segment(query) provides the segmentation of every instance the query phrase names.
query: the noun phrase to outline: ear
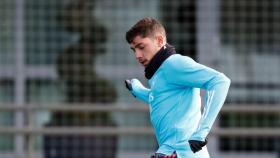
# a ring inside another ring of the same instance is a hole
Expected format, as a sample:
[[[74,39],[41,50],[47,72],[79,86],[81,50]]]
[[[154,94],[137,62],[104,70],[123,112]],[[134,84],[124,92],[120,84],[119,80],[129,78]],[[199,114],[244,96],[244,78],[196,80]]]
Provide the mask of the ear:
[[[159,34],[159,35],[156,36],[156,42],[157,46],[161,48],[164,44],[164,37],[163,36]]]

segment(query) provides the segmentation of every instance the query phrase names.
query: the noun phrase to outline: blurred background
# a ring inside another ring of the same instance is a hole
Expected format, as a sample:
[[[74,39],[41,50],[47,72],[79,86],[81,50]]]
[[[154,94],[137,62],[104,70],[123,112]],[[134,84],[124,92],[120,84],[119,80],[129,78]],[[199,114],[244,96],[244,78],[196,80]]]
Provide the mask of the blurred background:
[[[136,62],[124,37],[127,30],[140,19],[147,16],[159,19],[166,28],[168,42],[177,47],[177,52],[191,57],[201,63],[214,68],[226,74],[233,81],[225,104],[211,132],[208,147],[210,154],[213,158],[280,158],[280,148],[280,13],[280,0],[171,0],[28,0],[0,0],[0,158],[147,158],[158,148],[149,119],[149,111],[147,106],[133,98],[124,87],[124,79],[131,78],[137,78],[147,85],[147,81],[144,77],[143,68]]]

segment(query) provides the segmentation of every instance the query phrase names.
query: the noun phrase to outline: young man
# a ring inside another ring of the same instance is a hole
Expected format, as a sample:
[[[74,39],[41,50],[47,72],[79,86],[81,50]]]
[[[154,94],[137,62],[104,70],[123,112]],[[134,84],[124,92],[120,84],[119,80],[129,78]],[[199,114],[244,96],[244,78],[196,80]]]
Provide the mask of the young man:
[[[126,39],[134,53],[135,56],[139,63],[145,67],[145,76],[148,80],[149,88],[144,87],[139,80],[135,79],[125,81],[127,87],[135,97],[149,104],[151,121],[155,130],[155,134],[159,145],[159,148],[153,157],[161,158],[210,158],[206,147],[207,141],[207,136],[225,100],[230,84],[230,80],[223,74],[196,62],[189,57],[176,54],[175,48],[166,42],[166,35],[164,27],[156,20],[151,18],[144,18],[136,23],[126,34]],[[205,89],[206,92],[203,112],[201,114],[201,106],[200,89]]]

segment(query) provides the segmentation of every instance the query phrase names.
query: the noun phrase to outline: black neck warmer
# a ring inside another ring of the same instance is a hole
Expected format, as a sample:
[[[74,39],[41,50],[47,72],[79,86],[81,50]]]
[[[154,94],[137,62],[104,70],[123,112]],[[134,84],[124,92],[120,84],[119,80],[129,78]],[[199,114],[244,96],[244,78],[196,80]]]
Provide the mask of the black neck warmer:
[[[150,62],[145,69],[145,76],[147,79],[151,79],[154,74],[165,60],[170,56],[176,53],[175,48],[171,45],[167,44],[163,46],[155,55],[151,60]]]

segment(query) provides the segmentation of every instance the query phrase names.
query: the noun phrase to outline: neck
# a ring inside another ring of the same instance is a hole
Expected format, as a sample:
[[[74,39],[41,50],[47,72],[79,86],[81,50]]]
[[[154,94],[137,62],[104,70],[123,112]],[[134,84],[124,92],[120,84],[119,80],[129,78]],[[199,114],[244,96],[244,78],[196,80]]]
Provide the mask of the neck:
[[[166,45],[162,46],[159,50],[154,56],[151,60],[149,64],[146,66],[145,71],[145,75],[147,79],[151,79],[154,74],[165,60],[170,56],[176,53],[175,48],[172,46],[168,44],[164,44]]]

